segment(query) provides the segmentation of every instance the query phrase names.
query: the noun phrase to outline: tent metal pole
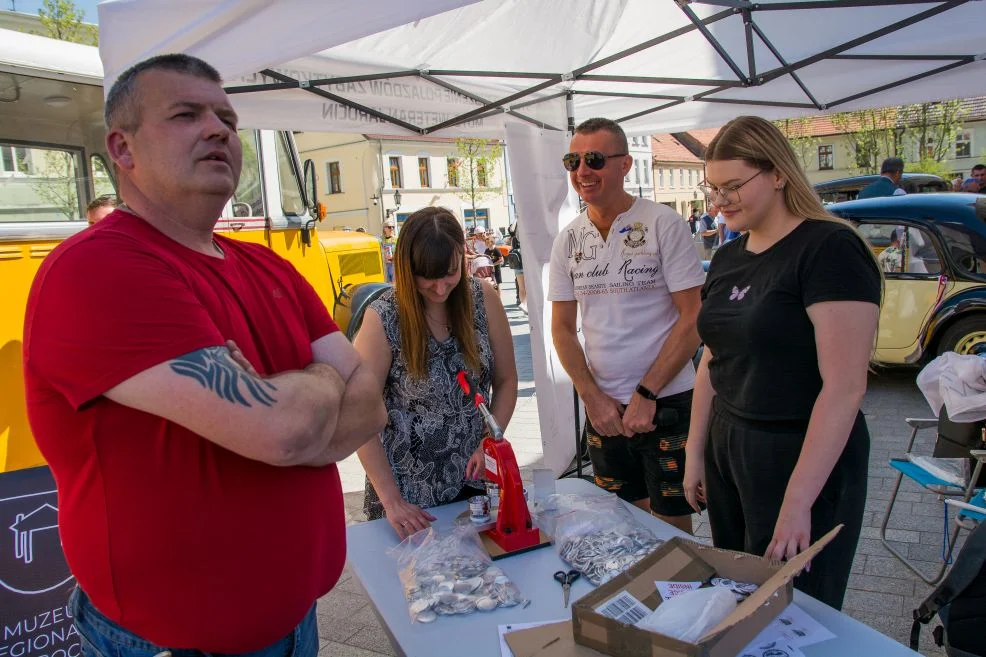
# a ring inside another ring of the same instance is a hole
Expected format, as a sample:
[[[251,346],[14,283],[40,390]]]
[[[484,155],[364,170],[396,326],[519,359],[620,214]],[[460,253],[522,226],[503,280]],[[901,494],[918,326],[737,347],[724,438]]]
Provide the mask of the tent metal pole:
[[[421,72],[419,77],[434,84],[459,94],[469,99],[484,105],[489,104],[489,100],[480,96],[471,93],[464,89],[435,77],[429,73]],[[558,130],[558,128],[511,110],[511,115],[543,129]]]
[[[739,80],[749,84],[749,79],[738,66],[726,50],[712,34],[685,1],[679,1],[679,8],[699,31],[720,57],[734,73]]]
[[[296,82],[287,82],[264,84],[243,85],[239,86],[225,87],[224,90],[227,94],[236,94],[254,92],[272,91],[298,88],[300,85]]]
[[[768,4],[755,3],[750,0],[687,0],[693,4],[698,4],[746,9],[757,11],[774,11],[828,8],[845,8],[875,6],[886,6],[916,4],[927,4],[935,0],[804,0],[800,2],[780,2]]]
[[[683,100],[684,96],[678,96],[658,94],[642,94],[632,93],[610,92],[588,91],[573,91],[574,95],[607,97],[630,98],[652,99],[661,100]]]
[[[861,54],[841,54],[832,56],[828,59],[835,60],[862,60],[885,61],[954,61],[968,58],[971,55],[891,55]]]
[[[309,84],[315,86],[320,86],[385,79],[394,79],[404,77],[411,77],[420,75],[418,70],[403,70],[398,71],[361,75],[314,79],[310,80]]]
[[[763,32],[757,24],[753,23],[752,28],[757,35],[778,61],[784,66],[788,66],[787,61]],[[815,109],[821,110],[822,106],[807,87],[798,75],[792,70],[790,74],[792,78],[802,90],[812,103]],[[759,78],[758,83],[764,78]]]
[[[459,124],[488,111],[489,110],[498,108],[510,103],[513,100],[527,96],[541,90],[555,85],[562,81],[562,75],[556,75],[551,79],[543,82],[490,103],[429,127],[422,129],[422,134],[428,134],[437,131],[443,128]]]
[[[956,62],[928,71],[895,81],[872,89],[839,99],[830,103],[825,106],[826,109],[850,102],[854,100],[921,79],[933,76],[976,61],[974,57],[969,57],[962,61]]]
[[[747,86],[744,82],[736,80],[729,80],[686,78],[664,77],[607,75],[588,74],[577,77],[581,81],[590,81],[636,83],[671,84],[702,86],[712,86],[724,88]]]
[[[809,103],[802,103],[779,101],[765,101],[727,98],[715,98],[708,97],[704,98],[698,98],[692,99],[696,102],[700,102],[718,104],[732,104],[771,107],[786,107],[802,109],[817,109],[816,105]]]
[[[480,77],[503,78],[534,79],[549,79],[557,77],[558,73],[524,72],[493,71],[467,70],[429,69],[429,74],[433,76],[454,77]]]
[[[269,69],[264,69],[261,73],[279,81],[286,82],[292,81],[297,83],[298,87],[306,91],[348,107],[356,109],[381,120],[404,128],[413,133],[422,134],[422,129],[418,127],[376,110],[319,88],[310,86],[304,82],[295,80],[290,77]]]
[[[744,9],[742,13],[746,43],[748,66],[748,80],[752,81],[756,76],[756,62],[753,39],[753,22],[752,15],[749,9]]]
[[[574,106],[574,95],[570,90],[566,95],[566,103],[565,101],[567,120],[567,130],[569,135],[574,135],[576,127],[574,113],[575,115]],[[577,395],[576,393],[576,406],[577,404]]]
[[[758,83],[764,83],[769,82],[783,75],[826,59],[832,56],[900,30],[930,18],[967,3],[969,0],[951,0],[933,8],[924,11],[875,31],[871,32],[799,61],[767,72],[758,77]]]

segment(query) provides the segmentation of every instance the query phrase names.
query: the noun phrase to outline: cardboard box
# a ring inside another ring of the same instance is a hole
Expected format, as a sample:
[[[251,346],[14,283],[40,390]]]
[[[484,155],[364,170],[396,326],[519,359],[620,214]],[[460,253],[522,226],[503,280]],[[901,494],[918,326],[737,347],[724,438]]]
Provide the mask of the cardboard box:
[[[615,657],[734,657],[786,608],[793,598],[793,578],[841,530],[841,524],[793,559],[783,564],[773,563],[762,557],[714,548],[677,537],[673,538],[626,571],[575,602],[572,606],[574,639],[576,643]],[[745,600],[725,619],[694,644],[659,634],[604,616],[594,610],[626,592],[653,612],[663,601],[655,586],[655,581],[707,581],[712,575],[758,584],[759,588]]]

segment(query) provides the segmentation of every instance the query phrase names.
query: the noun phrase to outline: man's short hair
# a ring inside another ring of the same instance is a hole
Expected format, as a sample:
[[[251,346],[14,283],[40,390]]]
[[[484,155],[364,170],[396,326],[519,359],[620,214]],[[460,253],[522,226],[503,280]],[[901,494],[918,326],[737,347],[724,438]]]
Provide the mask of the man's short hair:
[[[986,164],[976,164],[976,165],[972,167],[972,171],[982,170],[986,170]]]
[[[116,208],[118,205],[118,198],[114,195],[108,194],[106,195],[102,195],[94,199],[87,205],[86,212],[88,213],[103,207]]]
[[[904,169],[904,163],[902,159],[897,157],[891,157],[884,160],[881,167],[881,174],[886,173],[902,173]]]
[[[576,134],[592,134],[601,131],[606,131],[616,136],[625,152],[629,151],[628,141],[625,133],[621,126],[616,122],[612,120],[604,118],[590,118],[578,125],[575,130]]]
[[[123,72],[114,83],[107,96],[104,111],[104,119],[108,129],[116,127],[131,132],[139,127],[141,120],[137,79],[141,73],[152,70],[170,71],[210,80],[218,84],[222,84],[222,78],[216,69],[204,61],[193,56],[178,53],[159,55],[140,62]]]

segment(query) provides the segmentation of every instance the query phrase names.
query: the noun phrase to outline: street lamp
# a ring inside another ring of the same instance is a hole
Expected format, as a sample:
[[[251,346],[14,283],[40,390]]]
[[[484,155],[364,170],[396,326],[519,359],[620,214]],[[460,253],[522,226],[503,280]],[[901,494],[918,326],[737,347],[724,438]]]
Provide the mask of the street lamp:
[[[386,217],[388,218],[392,215],[396,213],[400,208],[402,198],[399,189],[395,190],[393,199],[394,199],[395,208],[386,210]]]

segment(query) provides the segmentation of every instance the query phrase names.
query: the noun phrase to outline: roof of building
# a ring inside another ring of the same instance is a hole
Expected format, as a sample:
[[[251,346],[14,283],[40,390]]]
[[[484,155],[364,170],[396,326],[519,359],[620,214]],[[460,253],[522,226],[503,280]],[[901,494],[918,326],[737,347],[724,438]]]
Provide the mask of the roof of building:
[[[653,158],[657,161],[666,162],[677,162],[701,164],[702,160],[693,153],[677,139],[672,134],[658,134],[651,136],[651,149]]]

